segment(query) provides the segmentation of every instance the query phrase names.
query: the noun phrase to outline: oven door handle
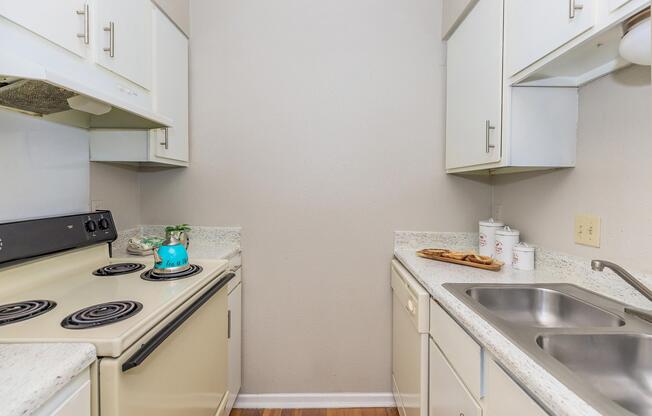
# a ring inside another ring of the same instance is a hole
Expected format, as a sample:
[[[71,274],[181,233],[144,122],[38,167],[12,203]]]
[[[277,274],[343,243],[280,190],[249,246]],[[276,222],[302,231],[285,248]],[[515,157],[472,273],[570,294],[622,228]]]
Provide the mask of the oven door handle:
[[[236,275],[230,272],[220,278],[216,284],[203,294],[169,323],[154,335],[152,338],[142,345],[140,349],[130,357],[122,365],[122,371],[125,372],[143,363],[151,353],[155,351],[157,347],[161,344],[178,328],[189,318],[203,305],[209,300]]]

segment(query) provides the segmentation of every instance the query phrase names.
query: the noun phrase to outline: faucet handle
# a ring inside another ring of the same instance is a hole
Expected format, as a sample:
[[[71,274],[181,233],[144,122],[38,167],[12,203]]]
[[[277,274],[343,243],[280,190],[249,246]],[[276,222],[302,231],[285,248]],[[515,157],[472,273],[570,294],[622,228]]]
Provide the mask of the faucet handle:
[[[600,260],[594,260],[591,260],[591,266],[592,270],[597,271],[603,271],[605,266],[604,261]]]

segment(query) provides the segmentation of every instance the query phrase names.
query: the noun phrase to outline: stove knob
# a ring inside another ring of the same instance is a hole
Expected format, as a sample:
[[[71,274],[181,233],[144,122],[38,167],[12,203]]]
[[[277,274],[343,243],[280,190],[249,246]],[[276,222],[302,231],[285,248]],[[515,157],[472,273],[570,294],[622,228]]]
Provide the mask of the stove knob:
[[[108,229],[110,225],[109,221],[105,218],[101,218],[98,223],[100,231],[101,230],[106,230]]]
[[[87,231],[91,233],[96,231],[97,227],[96,221],[90,220],[85,223],[85,227]]]

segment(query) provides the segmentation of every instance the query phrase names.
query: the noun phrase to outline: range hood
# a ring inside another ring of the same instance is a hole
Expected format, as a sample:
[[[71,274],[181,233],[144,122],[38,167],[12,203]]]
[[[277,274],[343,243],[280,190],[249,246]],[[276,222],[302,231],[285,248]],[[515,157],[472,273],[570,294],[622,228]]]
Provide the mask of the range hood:
[[[115,82],[111,82],[114,76],[107,76],[95,85],[91,82],[80,82],[67,77],[55,68],[40,64],[36,59],[1,48],[0,53],[0,108],[7,109],[61,123],[89,129],[95,128],[150,129],[170,126],[172,121],[147,109],[140,107],[129,101],[121,99],[118,94],[107,94],[99,85],[114,87]],[[88,71],[101,71],[89,65]]]

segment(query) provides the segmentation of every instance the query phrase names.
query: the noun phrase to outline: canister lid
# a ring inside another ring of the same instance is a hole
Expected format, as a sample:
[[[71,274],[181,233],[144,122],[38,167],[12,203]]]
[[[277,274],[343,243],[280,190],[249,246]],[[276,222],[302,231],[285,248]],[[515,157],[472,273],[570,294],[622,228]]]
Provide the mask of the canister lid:
[[[533,252],[535,251],[535,247],[530,246],[527,244],[522,242],[513,246],[513,250],[515,251],[524,252]]]
[[[504,222],[496,221],[492,218],[489,218],[491,219],[479,221],[479,225],[481,226],[492,227],[499,227],[501,228],[505,226]]]
[[[505,227],[496,231],[496,235],[509,236],[518,236],[520,235],[520,231],[511,229],[509,226],[505,226]]]

